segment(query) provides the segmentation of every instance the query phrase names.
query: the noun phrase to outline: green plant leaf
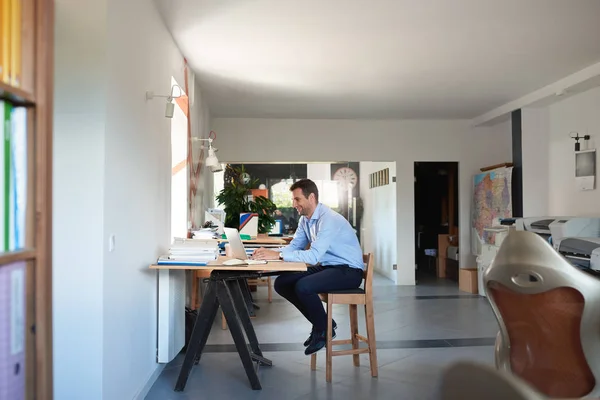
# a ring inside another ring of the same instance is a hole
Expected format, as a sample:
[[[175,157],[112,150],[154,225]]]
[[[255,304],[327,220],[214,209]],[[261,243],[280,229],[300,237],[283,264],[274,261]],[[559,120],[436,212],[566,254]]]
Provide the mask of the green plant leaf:
[[[233,179],[230,185],[226,185],[219,193],[216,197],[217,201],[223,205],[226,215],[225,226],[228,227],[239,229],[239,218],[241,213],[248,212],[258,213],[259,218],[258,229],[258,233],[268,233],[275,224],[275,220],[273,216],[276,206],[271,200],[262,196],[258,196],[251,201],[248,201],[248,195],[251,189],[256,189],[259,185],[259,179],[253,179],[246,185],[241,181]],[[234,168],[234,175],[241,176],[245,171],[244,164],[239,168]]]

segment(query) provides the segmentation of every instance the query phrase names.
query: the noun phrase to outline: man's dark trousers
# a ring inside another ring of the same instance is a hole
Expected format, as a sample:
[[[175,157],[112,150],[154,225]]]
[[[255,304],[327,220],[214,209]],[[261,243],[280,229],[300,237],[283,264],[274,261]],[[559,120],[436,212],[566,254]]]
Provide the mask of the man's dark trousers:
[[[350,267],[346,265],[328,266],[319,266],[310,266],[306,272],[295,272],[285,273],[281,275],[275,280],[274,287],[277,293],[292,303],[313,325],[313,329],[317,331],[325,331],[327,324],[327,316],[318,294],[337,290],[354,289],[359,287],[363,278],[363,270]]]

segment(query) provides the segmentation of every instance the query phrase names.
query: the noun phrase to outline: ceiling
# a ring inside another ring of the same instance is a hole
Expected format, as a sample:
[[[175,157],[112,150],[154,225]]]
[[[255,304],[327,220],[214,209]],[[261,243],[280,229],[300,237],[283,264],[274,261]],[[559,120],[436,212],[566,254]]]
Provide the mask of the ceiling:
[[[600,61],[600,0],[302,0],[154,0],[175,40],[195,71],[213,117],[318,118],[386,119],[391,118],[473,118]]]

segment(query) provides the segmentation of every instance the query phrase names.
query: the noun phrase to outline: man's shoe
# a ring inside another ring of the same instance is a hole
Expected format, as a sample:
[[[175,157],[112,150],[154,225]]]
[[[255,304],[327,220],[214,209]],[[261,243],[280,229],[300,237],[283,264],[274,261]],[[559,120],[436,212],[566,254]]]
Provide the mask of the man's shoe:
[[[305,348],[306,347],[309,346],[310,342],[311,343],[313,337],[314,327],[313,330],[309,336],[303,344]],[[332,339],[336,337],[336,333],[337,325],[335,321],[333,319],[332,324],[333,331],[332,334]]]
[[[326,331],[322,331],[320,332],[313,332],[311,341],[307,348],[305,350],[305,355],[310,355],[315,353],[322,349],[326,344]]]

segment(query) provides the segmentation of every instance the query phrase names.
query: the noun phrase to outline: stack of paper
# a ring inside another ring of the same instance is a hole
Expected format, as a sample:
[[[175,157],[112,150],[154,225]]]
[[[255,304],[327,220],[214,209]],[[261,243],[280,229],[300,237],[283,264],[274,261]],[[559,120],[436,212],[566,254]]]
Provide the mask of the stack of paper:
[[[158,264],[185,265],[207,265],[207,263],[216,259],[219,253],[218,241],[213,239],[193,239],[175,238],[175,239],[169,250],[169,254],[161,257],[158,260]]]
[[[192,231],[193,237],[194,239],[205,240],[217,239],[219,237],[218,230],[217,228],[202,228],[202,229],[194,231]]]

